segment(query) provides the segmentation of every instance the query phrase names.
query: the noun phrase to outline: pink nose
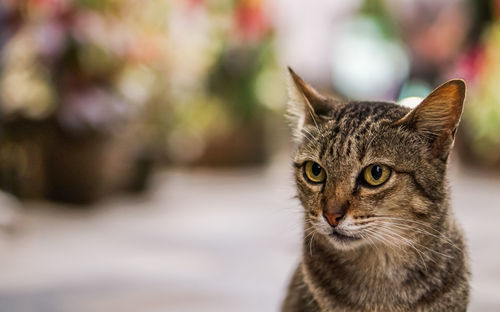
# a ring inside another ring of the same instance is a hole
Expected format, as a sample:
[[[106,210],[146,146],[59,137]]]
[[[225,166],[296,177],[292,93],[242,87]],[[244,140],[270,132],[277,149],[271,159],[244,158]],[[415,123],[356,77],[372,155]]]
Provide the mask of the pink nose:
[[[328,223],[333,227],[335,227],[339,224],[341,220],[344,216],[344,215],[345,214],[324,212],[323,214]]]

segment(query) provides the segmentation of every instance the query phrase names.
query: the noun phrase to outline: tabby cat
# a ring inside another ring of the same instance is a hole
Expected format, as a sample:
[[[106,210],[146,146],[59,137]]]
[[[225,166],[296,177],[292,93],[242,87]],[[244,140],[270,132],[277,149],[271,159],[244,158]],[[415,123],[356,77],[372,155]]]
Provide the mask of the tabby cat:
[[[449,192],[446,177],[447,161],[461,115],[465,94],[465,83],[461,80],[452,80],[437,88],[412,110],[392,102],[345,102],[320,95],[290,69],[289,106],[298,146],[294,159],[295,175],[298,197],[304,208],[304,230],[302,259],[293,276],[282,308],[283,312],[338,311],[466,311],[469,298],[469,272],[463,236],[450,208]]]

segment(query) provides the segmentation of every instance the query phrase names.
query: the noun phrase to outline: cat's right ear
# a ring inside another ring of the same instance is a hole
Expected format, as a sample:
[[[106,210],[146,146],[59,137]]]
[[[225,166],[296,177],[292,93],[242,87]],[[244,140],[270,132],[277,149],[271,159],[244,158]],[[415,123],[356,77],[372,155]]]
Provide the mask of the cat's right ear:
[[[328,117],[331,110],[331,105],[325,97],[320,94],[310,86],[288,66],[288,97],[289,95],[287,114],[293,128],[296,139],[301,139],[301,132],[304,127],[308,125],[317,125]]]
[[[405,125],[406,128],[415,130],[427,138],[432,156],[437,157],[445,161],[448,157],[449,152],[452,146],[461,115],[465,98],[466,86],[464,80],[454,79],[443,84],[430,93],[421,103],[401,119],[394,123],[394,125]]]

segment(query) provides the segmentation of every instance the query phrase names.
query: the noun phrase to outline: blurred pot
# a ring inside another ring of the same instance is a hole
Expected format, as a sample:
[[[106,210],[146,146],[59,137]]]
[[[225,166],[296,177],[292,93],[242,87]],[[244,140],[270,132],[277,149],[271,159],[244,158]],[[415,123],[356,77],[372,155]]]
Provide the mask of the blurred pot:
[[[264,123],[256,120],[253,120],[237,126],[234,130],[223,135],[213,136],[208,138],[206,145],[201,157],[195,163],[195,165],[208,166],[243,166],[263,164],[267,158]]]
[[[150,176],[153,158],[149,157],[143,144],[136,143],[141,141],[130,124],[125,124],[113,132],[104,132],[90,131],[80,134],[71,134],[59,127],[54,120],[40,121],[32,121],[23,119],[4,124],[4,130],[0,143],[1,150],[0,157],[0,188],[5,190],[21,198],[46,198],[54,200],[78,204],[88,204],[117,191],[145,190]]]

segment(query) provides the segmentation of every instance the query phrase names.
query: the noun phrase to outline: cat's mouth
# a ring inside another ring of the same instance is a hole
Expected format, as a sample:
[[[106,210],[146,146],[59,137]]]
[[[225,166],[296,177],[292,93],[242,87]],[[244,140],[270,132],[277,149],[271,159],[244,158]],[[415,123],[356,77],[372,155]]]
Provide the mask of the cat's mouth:
[[[333,229],[331,233],[330,232],[329,237],[333,238],[338,241],[341,242],[346,243],[360,240],[362,238],[360,237],[352,236],[343,234]]]

